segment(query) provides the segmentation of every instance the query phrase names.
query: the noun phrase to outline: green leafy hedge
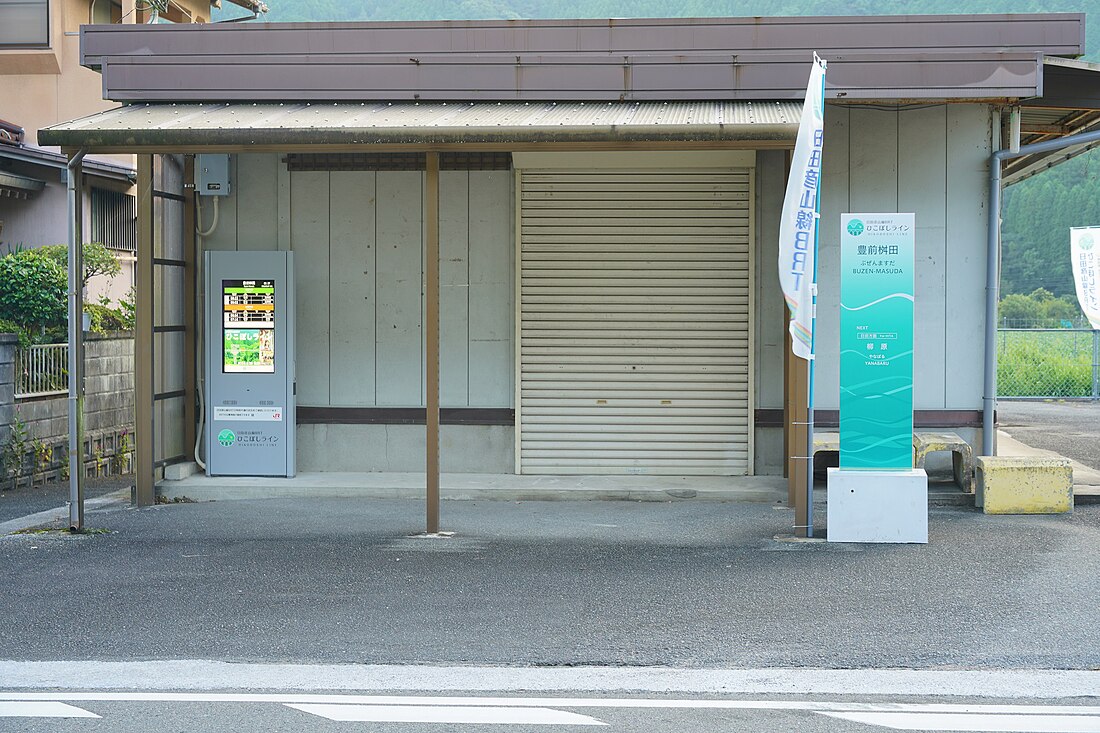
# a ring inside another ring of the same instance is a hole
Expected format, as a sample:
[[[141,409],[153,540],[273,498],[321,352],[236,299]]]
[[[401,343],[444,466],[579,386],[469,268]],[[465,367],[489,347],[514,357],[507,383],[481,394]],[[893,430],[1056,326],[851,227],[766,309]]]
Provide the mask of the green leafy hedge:
[[[35,250],[24,250],[12,253],[0,258],[0,318],[10,322],[29,332],[38,332],[62,325],[66,322],[67,288],[67,275],[64,269],[53,259]]]

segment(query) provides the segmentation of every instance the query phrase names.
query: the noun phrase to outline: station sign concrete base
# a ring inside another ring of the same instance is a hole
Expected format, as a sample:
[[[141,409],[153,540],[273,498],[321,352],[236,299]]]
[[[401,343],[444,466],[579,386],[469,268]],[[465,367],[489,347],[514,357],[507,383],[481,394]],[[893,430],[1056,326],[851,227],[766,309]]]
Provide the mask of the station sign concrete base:
[[[875,470],[850,470],[830,468],[828,472],[827,515],[827,537],[829,542],[896,543],[928,543],[928,500],[927,475],[923,469],[893,471]]]

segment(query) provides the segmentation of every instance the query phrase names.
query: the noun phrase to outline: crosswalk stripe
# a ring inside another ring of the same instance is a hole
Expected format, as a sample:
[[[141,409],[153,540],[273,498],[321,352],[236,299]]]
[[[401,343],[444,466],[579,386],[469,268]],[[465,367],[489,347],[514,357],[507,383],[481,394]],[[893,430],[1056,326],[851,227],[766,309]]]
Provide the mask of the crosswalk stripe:
[[[287,707],[335,721],[351,722],[428,723],[473,724],[552,725],[572,725],[601,726],[607,724],[588,716],[544,708],[514,707],[463,707],[391,705],[292,704]]]
[[[1036,715],[903,712],[819,712],[819,714],[848,721],[907,731],[953,731],[969,733],[1100,733],[1100,716],[1064,715]]]
[[[0,717],[54,717],[77,718],[99,718],[100,716],[77,707],[56,701],[9,701],[0,703]]]
[[[584,697],[532,697],[420,695],[387,695],[332,693],[261,693],[191,692],[30,692],[2,691],[0,700],[28,701],[35,700],[80,702],[93,701],[242,703],[380,705],[401,706],[607,708],[632,709],[763,710],[826,712],[870,712],[1031,715],[1100,716],[1100,705],[1046,705],[1024,704],[839,702],[824,700],[762,700],[708,699]]]

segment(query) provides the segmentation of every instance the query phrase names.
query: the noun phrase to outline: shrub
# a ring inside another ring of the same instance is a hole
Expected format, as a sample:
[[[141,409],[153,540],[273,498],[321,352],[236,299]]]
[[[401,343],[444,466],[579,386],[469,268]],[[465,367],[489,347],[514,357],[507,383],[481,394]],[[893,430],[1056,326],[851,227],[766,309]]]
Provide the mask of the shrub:
[[[18,324],[8,320],[0,319],[0,333],[9,333],[17,335],[19,339],[19,346],[25,348],[30,346],[32,342],[30,336],[25,329]]]
[[[67,274],[55,260],[35,250],[16,251],[0,258],[0,318],[12,322],[24,330],[36,332],[65,323],[67,300]]]
[[[113,308],[108,305],[102,304],[86,303],[83,310],[90,316],[90,331],[98,333],[105,333],[132,329],[132,323],[127,323],[124,313],[119,309]]]

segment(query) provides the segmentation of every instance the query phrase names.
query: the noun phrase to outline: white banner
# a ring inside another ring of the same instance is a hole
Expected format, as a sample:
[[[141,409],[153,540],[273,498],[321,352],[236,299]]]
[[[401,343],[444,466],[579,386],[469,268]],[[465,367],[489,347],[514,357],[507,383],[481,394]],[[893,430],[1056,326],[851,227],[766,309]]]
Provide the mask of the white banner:
[[[1082,228],[1071,228],[1071,257],[1077,296],[1081,308],[1094,329],[1100,329],[1100,227],[1086,227]]]
[[[791,164],[780,221],[779,238],[779,273],[781,286],[791,315],[790,327],[793,354],[804,359],[813,359],[813,333],[816,245],[820,211],[820,182],[823,129],[824,86],[826,63],[815,54]]]

